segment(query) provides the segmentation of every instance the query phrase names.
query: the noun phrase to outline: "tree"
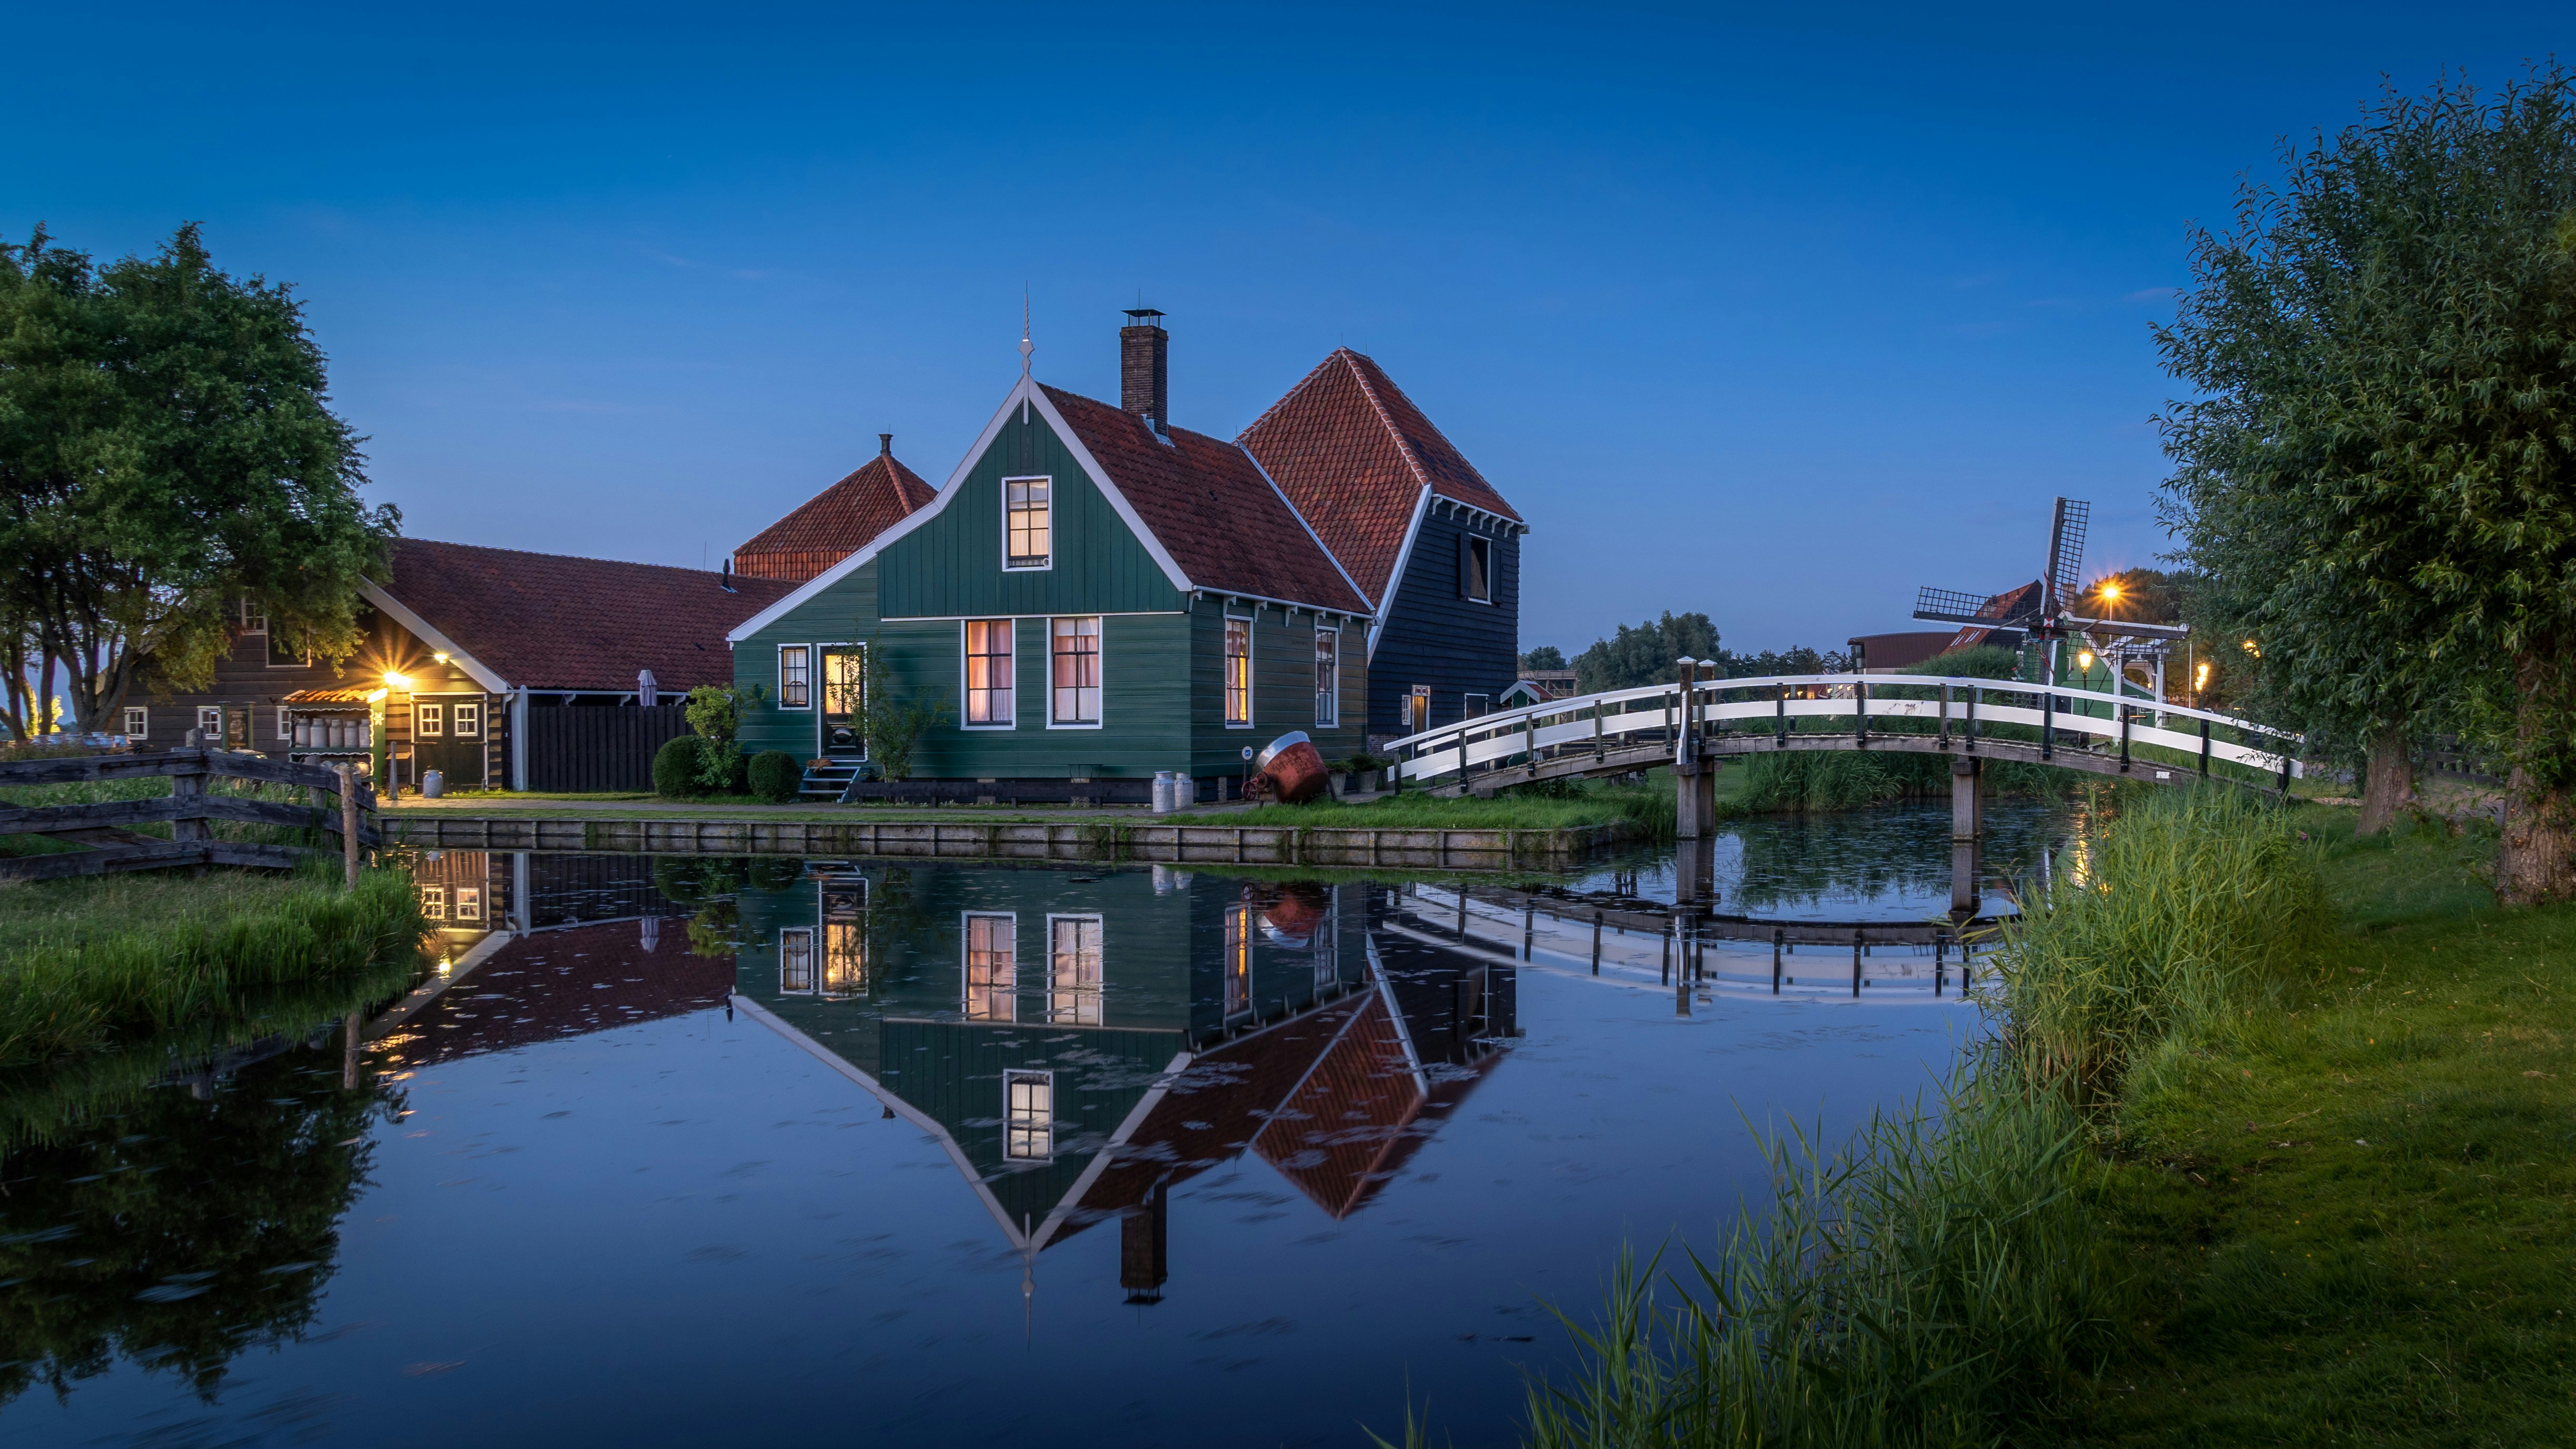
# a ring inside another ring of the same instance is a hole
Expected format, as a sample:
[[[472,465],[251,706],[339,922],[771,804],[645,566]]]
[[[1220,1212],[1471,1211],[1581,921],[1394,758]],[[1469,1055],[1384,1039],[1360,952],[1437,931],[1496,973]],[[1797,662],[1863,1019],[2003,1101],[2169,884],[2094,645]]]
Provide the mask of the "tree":
[[[203,688],[240,622],[239,600],[254,599],[273,628],[334,663],[359,646],[359,580],[383,576],[398,512],[363,504],[360,441],[326,406],[326,365],[288,288],[217,271],[194,224],[182,226],[156,255],[94,267],[88,255],[54,245],[40,226],[24,246],[0,244],[0,619],[18,617],[67,673],[67,703],[77,728],[104,729],[136,682]]]
[[[2406,739],[2422,723],[2509,676],[2515,713],[2508,822],[2496,880],[2502,899],[2525,903],[2576,897],[2576,335],[2569,330],[2576,282],[2576,86],[2554,66],[2490,97],[2448,83],[2423,98],[2384,93],[2359,123],[2290,157],[2280,185],[2245,189],[2233,230],[2195,236],[2192,284],[2158,341],[2170,370],[2203,392],[2162,420],[2177,471],[2168,484],[2171,519],[2208,584],[2212,613],[2259,649],[2250,693],[2304,727],[2367,752],[2378,811],[2407,785]]]
[[[914,757],[923,736],[953,719],[946,690],[905,690],[899,687],[897,674],[883,645],[872,640],[864,651],[861,720],[869,758],[891,782],[910,779]]]
[[[687,694],[683,712],[701,750],[696,783],[705,790],[720,792],[737,789],[748,766],[736,747],[744,712],[765,698],[765,685],[699,685]]]
[[[1524,671],[1545,670],[1554,671],[1563,670],[1569,667],[1561,650],[1552,645],[1541,645],[1523,654],[1520,660],[1520,666]]]
[[[1667,610],[1660,618],[1634,627],[1620,625],[1612,638],[1597,641],[1574,658],[1578,690],[1584,694],[1673,681],[1676,661],[1681,658],[1714,659],[1719,655],[1719,634],[1707,613],[1695,612],[1676,616]]]

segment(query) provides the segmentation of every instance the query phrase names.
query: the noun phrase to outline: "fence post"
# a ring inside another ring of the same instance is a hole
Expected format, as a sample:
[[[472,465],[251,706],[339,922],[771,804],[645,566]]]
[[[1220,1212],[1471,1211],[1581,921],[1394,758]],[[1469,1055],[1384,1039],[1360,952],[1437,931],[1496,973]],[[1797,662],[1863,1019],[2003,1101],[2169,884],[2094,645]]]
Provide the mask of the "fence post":
[[[1950,743],[1950,714],[1952,695],[1952,685],[1945,683],[1940,686],[1941,692],[1940,698],[1938,731],[1941,749],[1946,752]]]
[[[192,799],[202,796],[205,790],[207,767],[202,755],[194,766],[171,775],[171,793],[174,799]],[[172,839],[181,842],[203,842],[211,838],[210,826],[203,815],[192,818],[174,818],[172,822]],[[194,737],[199,733],[191,729],[190,736]]]
[[[2043,718],[2041,752],[2043,760],[2053,759],[2054,723],[2054,709],[2055,699],[2053,690],[2045,690],[2043,694]]]
[[[1776,748],[1785,749],[1789,730],[1786,714],[1786,705],[1789,695],[1789,687],[1785,682],[1778,686],[1776,706]]]
[[[2123,702],[2116,706],[2119,712],[2121,729],[2120,744],[2120,768],[2123,773],[2129,772],[2131,765],[2131,738],[2132,708]]]
[[[1856,726],[1856,746],[1865,749],[1867,742],[1867,684],[1864,678],[1855,682],[1854,691]]]
[[[345,884],[353,889],[357,883],[359,872],[359,815],[354,770],[351,765],[342,764],[336,767],[339,784],[341,827],[343,842]]]
[[[2199,774],[2206,779],[2210,773],[2211,747],[2210,724],[2208,719],[2204,718],[2199,721],[2201,744],[2199,763]]]

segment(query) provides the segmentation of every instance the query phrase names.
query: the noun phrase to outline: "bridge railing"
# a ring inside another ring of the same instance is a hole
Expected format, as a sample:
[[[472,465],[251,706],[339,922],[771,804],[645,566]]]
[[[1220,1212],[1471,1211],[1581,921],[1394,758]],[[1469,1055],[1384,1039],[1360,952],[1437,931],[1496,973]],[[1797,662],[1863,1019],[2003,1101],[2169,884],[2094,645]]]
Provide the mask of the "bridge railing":
[[[2165,763],[2208,773],[2213,765],[2234,765],[2286,782],[2300,773],[2297,735],[2238,717],[2129,695],[2012,680],[1845,674],[1814,674],[1700,681],[1685,697],[1678,683],[1609,691],[1489,714],[1398,739],[1386,747],[1401,782],[1429,786],[1467,784],[1488,771],[1587,754],[1633,753],[1650,746],[1674,749],[1687,729],[1740,753],[1748,735],[1771,734],[1778,748],[1826,748],[1819,736],[1850,738],[1864,746],[1871,735],[1937,736],[1968,754],[1983,740],[2037,745],[2045,758],[2060,749],[2091,756],[2117,748],[2125,759],[2147,750],[2172,756]]]

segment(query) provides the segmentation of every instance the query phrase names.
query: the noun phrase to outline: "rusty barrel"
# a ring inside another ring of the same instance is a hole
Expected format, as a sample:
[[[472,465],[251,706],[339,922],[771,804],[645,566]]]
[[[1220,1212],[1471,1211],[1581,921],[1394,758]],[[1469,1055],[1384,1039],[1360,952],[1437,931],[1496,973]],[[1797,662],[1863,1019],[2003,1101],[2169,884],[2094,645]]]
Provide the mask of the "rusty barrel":
[[[1269,780],[1276,798],[1283,803],[1299,803],[1316,798],[1325,792],[1329,784],[1329,770],[1320,754],[1303,731],[1293,731],[1272,741],[1255,759],[1255,771]]]

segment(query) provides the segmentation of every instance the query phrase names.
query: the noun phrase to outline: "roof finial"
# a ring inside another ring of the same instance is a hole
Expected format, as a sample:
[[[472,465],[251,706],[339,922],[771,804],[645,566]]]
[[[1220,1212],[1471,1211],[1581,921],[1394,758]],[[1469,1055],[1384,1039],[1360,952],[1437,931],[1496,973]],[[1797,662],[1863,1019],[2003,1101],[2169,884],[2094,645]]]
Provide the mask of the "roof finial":
[[[1023,335],[1019,345],[1019,350],[1023,360],[1023,377],[1030,375],[1031,364],[1030,360],[1034,350],[1030,335],[1029,316],[1029,294],[1027,288],[1024,284]]]

